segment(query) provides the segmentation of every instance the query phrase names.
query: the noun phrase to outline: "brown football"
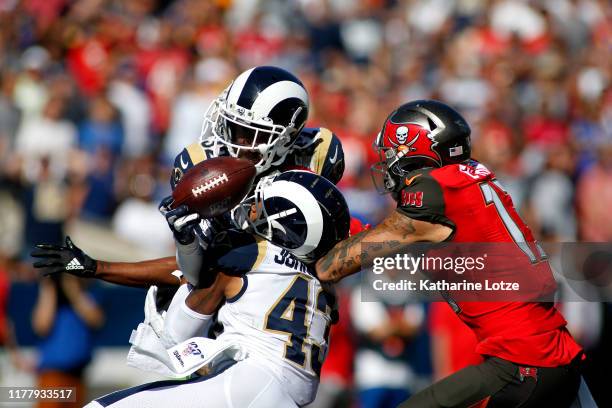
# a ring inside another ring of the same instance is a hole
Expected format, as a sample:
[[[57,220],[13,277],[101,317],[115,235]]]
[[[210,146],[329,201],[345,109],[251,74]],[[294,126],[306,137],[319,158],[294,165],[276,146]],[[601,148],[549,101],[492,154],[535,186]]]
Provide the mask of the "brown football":
[[[249,161],[231,157],[219,157],[206,160],[189,169],[181,178],[172,193],[174,201],[171,207],[176,208],[185,203],[191,211],[196,211],[202,218],[208,218],[220,215],[231,209],[244,199],[251,189],[256,173],[254,165]]]

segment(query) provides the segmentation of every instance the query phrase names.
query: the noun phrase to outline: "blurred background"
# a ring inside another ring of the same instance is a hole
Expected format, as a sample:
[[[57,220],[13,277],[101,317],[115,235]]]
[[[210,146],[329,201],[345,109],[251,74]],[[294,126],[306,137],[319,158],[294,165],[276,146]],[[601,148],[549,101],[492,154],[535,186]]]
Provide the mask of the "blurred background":
[[[389,202],[374,191],[368,168],[376,159],[370,145],[388,113],[400,103],[419,98],[439,98],[461,111],[472,126],[474,156],[495,171],[512,195],[517,208],[541,240],[549,242],[608,242],[612,241],[612,3],[607,0],[85,0],[0,0],[0,345],[0,385],[50,384],[59,378],[81,387],[84,401],[121,387],[143,383],[157,377],[124,366],[130,332],[142,318],[143,290],[62,279],[40,279],[32,268],[28,253],[37,242],[60,242],[66,233],[91,256],[100,259],[134,261],[173,254],[172,237],[156,205],[169,191],[171,160],[185,146],[198,138],[205,109],[238,73],[255,65],[278,65],[296,73],[309,91],[312,105],[308,125],[328,127],[342,139],[347,165],[341,186],[353,214],[374,225],[389,208]],[[335,326],[316,407],[392,407],[416,390],[478,359],[471,351],[475,341],[445,305],[405,304],[405,299],[386,298],[374,303],[360,303],[358,278],[343,282],[340,289],[341,323]],[[604,303],[562,303],[571,330],[590,354],[586,376],[600,406],[612,406],[606,369],[612,361],[612,305]]]

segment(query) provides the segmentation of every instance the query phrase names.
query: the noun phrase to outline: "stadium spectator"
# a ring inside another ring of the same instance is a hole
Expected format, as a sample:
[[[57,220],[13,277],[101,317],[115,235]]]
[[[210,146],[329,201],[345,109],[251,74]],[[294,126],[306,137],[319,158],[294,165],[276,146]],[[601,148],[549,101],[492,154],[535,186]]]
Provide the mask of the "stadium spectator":
[[[158,205],[160,200],[155,191],[157,181],[154,157],[145,156],[135,160],[124,167],[123,171],[126,176],[126,196],[115,212],[112,221],[112,228],[116,235],[132,243],[136,247],[148,251],[152,254],[164,254],[173,252],[174,242],[171,234],[163,217],[159,217]]]
[[[5,161],[9,159],[9,155],[14,151],[16,142],[16,135],[20,120],[20,110],[14,104],[12,100],[12,89],[14,85],[14,77],[0,70],[0,167],[4,167]]]
[[[45,278],[40,281],[38,300],[33,311],[32,324],[34,331],[41,339],[39,348],[40,356],[37,368],[38,372],[38,385],[39,389],[54,387],[74,387],[76,398],[75,403],[57,402],[41,402],[38,407],[82,407],[88,398],[86,387],[83,381],[84,370],[91,360],[93,347],[93,330],[101,327],[104,321],[104,314],[92,296],[84,289],[82,280],[69,275],[65,275],[49,278]]]
[[[88,154],[90,166],[87,183],[90,187],[83,205],[83,212],[86,216],[96,219],[109,219],[115,209],[115,175],[116,165],[122,151],[124,138],[122,126],[118,119],[116,112],[108,100],[100,97],[93,100],[89,108],[89,114],[87,118],[81,125],[79,132],[79,144],[82,150]]]
[[[555,146],[548,153],[546,168],[536,176],[531,188],[531,198],[530,207],[534,217],[535,225],[548,236],[552,235],[560,242],[572,242],[576,240],[577,233],[576,228],[576,217],[574,209],[574,192],[571,178],[575,170],[575,156],[570,146],[564,144]]]
[[[22,174],[25,179],[31,181],[35,180],[39,175],[42,161],[48,161],[51,175],[56,179],[60,180],[66,177],[68,171],[69,155],[72,149],[77,145],[77,134],[73,124],[63,118],[65,104],[63,99],[53,98],[46,103],[41,116],[27,116],[23,118],[17,134],[16,151],[23,160]]]
[[[408,398],[415,390],[417,383],[415,373],[409,362],[408,355],[411,341],[422,328],[425,312],[423,306],[418,304],[405,304],[404,293],[401,298],[397,294],[381,292],[377,301],[362,302],[361,286],[357,286],[351,295],[350,312],[358,340],[355,358],[355,384],[358,394],[357,400],[362,408],[392,408]]]
[[[122,151],[127,157],[136,157],[150,152],[152,143],[151,136],[151,110],[146,94],[139,88],[135,68],[132,63],[126,62],[118,67],[116,77],[112,78],[109,83],[107,95],[108,99],[121,115],[121,120],[124,130],[124,141]]]
[[[47,84],[43,75],[50,58],[48,51],[44,48],[39,46],[32,46],[24,51],[20,58],[20,64],[23,69],[17,77],[14,87],[13,93],[14,103],[20,110],[24,117],[39,116],[46,104],[49,96]]]
[[[202,106],[208,107],[211,102],[221,93],[233,74],[231,67],[224,60],[216,59],[208,59],[200,62],[194,68],[194,72],[185,79],[182,89],[176,99],[171,113],[170,124],[164,146],[164,157],[170,164],[179,152],[186,146],[199,139],[202,127],[203,113]]]
[[[581,237],[584,241],[591,242],[609,242],[612,238],[612,224],[600,220],[607,219],[612,203],[612,189],[609,188],[612,183],[612,143],[608,142],[598,148],[598,159],[595,165],[588,171],[583,174],[579,182],[577,191],[578,203],[580,214]]]
[[[32,362],[27,358],[23,356],[16,339],[13,322],[7,314],[7,310],[10,291],[10,281],[8,273],[8,258],[4,255],[0,249],[0,344],[7,352],[10,361],[13,366],[20,370],[30,372],[34,369]]]

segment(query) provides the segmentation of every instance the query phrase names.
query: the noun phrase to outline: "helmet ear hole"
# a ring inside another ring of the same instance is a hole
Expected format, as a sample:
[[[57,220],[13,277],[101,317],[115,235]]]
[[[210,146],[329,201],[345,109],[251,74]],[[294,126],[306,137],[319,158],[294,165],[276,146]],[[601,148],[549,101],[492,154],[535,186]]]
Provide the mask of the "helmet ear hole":
[[[232,215],[236,224],[241,225],[246,221],[252,232],[291,252],[295,257],[306,263],[311,263],[327,252],[339,241],[348,236],[350,218],[347,204],[338,189],[328,180],[316,174],[305,171],[292,170],[284,172],[276,176],[262,179],[256,188],[255,202],[262,205],[257,212],[257,220],[248,220],[236,210]]]

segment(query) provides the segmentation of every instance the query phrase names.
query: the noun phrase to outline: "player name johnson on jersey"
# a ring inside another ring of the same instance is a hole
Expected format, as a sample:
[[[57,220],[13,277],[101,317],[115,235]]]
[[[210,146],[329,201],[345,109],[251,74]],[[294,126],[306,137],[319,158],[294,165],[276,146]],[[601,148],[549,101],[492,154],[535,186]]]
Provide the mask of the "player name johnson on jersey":
[[[330,313],[334,300],[332,295],[323,289],[320,283],[313,275],[311,269],[287,251],[265,240],[240,232],[229,232],[237,234],[231,246],[225,246],[215,255],[216,267],[229,273],[248,270],[242,277],[244,285],[238,295],[226,301],[219,311],[218,320],[223,326],[223,331],[216,340],[240,345],[248,351],[249,356],[272,370],[297,403],[301,405],[313,400],[318,386],[321,367],[327,352],[329,331],[331,323]]]

